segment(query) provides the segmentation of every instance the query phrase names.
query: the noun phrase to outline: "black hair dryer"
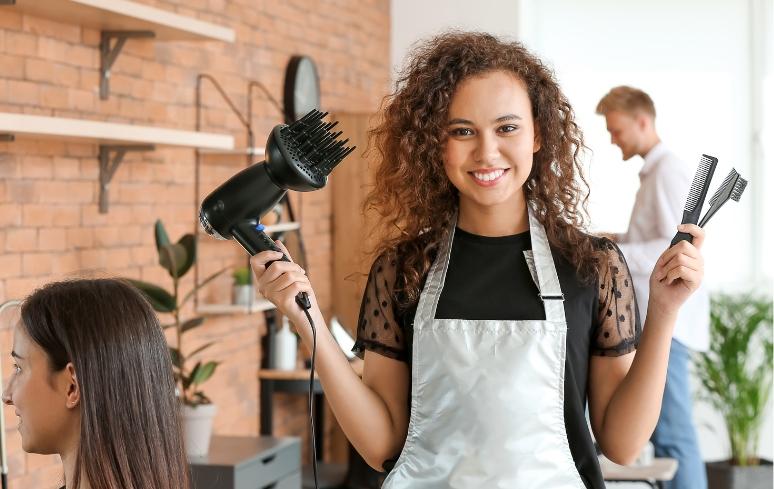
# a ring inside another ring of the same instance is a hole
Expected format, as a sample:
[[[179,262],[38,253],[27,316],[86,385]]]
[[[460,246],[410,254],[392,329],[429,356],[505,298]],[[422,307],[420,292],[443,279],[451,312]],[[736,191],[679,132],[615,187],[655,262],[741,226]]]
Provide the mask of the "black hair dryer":
[[[342,132],[331,132],[338,122],[322,122],[327,114],[314,109],[302,118],[289,125],[282,124],[275,127],[269,136],[266,147],[266,160],[243,169],[213,191],[203,200],[199,215],[202,228],[209,234],[219,239],[234,239],[251,255],[268,250],[281,251],[264,231],[260,218],[274,207],[288,190],[307,192],[325,187],[329,173],[356,147],[346,147],[348,139],[338,140]],[[307,294],[302,292],[295,299],[304,310],[311,307]],[[284,255],[282,261],[290,261]]]

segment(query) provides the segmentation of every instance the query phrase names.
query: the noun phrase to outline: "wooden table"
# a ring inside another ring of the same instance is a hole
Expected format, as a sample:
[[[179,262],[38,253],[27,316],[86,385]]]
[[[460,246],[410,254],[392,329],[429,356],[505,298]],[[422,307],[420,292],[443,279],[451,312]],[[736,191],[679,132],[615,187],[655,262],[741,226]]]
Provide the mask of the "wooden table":
[[[669,458],[654,458],[653,463],[646,466],[622,466],[614,463],[604,457],[600,457],[600,466],[602,471],[603,479],[607,482],[637,482],[644,483],[655,489],[663,488],[663,482],[672,480],[676,472],[678,465],[677,459]]]

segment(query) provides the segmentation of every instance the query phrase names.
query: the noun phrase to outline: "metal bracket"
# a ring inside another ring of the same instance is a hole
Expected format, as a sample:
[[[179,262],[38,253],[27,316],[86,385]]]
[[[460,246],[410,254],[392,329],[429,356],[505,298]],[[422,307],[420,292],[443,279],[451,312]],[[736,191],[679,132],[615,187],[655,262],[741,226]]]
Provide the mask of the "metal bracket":
[[[100,45],[100,98],[105,101],[109,96],[109,82],[111,67],[120,53],[127,39],[132,38],[155,38],[155,33],[151,31],[102,31]],[[111,48],[111,42],[115,37],[116,43]]]
[[[117,169],[128,151],[151,151],[155,149],[155,145],[99,145],[99,181],[100,185],[99,202],[99,212],[104,214],[108,212],[108,204],[109,200],[108,195],[109,185]],[[114,152],[113,158],[111,162],[111,152]]]

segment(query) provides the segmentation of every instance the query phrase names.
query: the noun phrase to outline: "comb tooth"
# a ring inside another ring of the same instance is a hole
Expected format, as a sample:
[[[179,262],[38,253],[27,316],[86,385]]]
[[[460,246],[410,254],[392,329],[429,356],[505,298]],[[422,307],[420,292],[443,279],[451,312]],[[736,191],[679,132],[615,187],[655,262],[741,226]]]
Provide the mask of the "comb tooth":
[[[687,212],[693,212],[697,206],[698,202],[701,197],[702,189],[713,164],[717,164],[717,159],[707,155],[702,155],[698,168],[692,183],[684,209]]]
[[[740,176],[739,177],[732,191],[731,195],[731,199],[737,202],[740,200],[741,196],[745,189],[747,185],[748,181]]]
[[[738,176],[738,174],[733,167],[728,175],[721,184],[713,195],[708,202],[710,206],[714,205],[722,195],[729,191],[729,187],[733,187]]]

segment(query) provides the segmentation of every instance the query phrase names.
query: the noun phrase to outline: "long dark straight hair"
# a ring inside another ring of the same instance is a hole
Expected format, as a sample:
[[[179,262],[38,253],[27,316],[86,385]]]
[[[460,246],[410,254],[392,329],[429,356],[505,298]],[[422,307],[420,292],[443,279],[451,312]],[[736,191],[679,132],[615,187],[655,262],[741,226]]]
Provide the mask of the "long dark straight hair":
[[[52,371],[61,371],[70,361],[74,366],[80,389],[80,441],[72,481],[66,481],[68,488],[77,489],[84,477],[93,489],[189,489],[189,477],[182,436],[178,403],[176,399],[171,360],[163,333],[153,310],[140,293],[129,284],[115,279],[79,279],[48,284],[28,297],[21,306],[21,322],[27,333],[47,353]]]

